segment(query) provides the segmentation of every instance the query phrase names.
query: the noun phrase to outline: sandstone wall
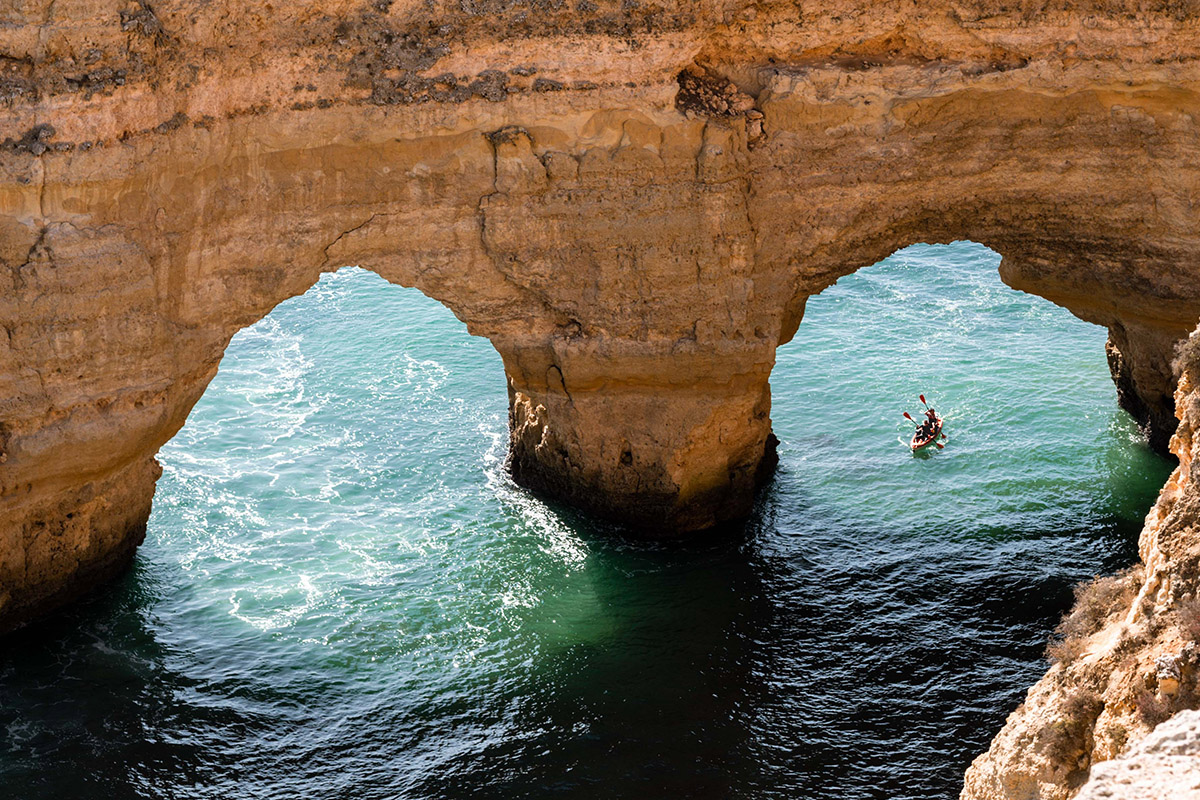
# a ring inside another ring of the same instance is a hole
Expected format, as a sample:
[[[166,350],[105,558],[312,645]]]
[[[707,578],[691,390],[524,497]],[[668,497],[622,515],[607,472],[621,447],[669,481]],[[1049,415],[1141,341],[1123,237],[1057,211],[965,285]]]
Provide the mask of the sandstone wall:
[[[177,431],[212,376],[231,336],[339,265],[359,264],[438,299],[501,352],[509,380],[512,474],[524,484],[656,535],[676,535],[745,515],[757,480],[773,459],[769,378],[776,348],[796,333],[807,296],[915,241],[978,240],[1003,254],[1002,279],[1110,329],[1109,354],[1121,401],[1163,446],[1174,429],[1172,349],[1200,317],[1200,68],[1200,26],[1194,1],[842,2],[547,0],[305,0],[283,4],[224,0],[9,0],[0,11],[0,630],[18,625],[115,573],[141,539],[157,472],[153,454]]]

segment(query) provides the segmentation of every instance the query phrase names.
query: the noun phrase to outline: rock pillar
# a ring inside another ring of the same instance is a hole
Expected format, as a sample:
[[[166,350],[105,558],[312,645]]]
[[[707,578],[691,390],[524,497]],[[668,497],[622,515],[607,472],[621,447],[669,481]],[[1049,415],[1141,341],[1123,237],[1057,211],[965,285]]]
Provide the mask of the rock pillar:
[[[153,457],[142,457],[77,486],[65,487],[54,493],[36,491],[32,484],[18,488],[0,506],[7,522],[16,523],[0,537],[0,633],[19,626],[46,611],[76,599],[114,578],[128,565],[137,546],[144,540],[156,480],[162,471]]]
[[[1176,330],[1167,330],[1134,324],[1119,324],[1110,326],[1106,350],[1110,371],[1117,390],[1118,404],[1134,417],[1148,437],[1150,445],[1160,453],[1167,454],[1170,440],[1177,427],[1174,398],[1177,381],[1172,365],[1176,343],[1182,338]]]
[[[773,352],[752,353],[732,345],[715,354],[698,352],[693,344],[674,347],[603,342],[568,333],[554,338],[549,346],[507,351],[504,356],[509,382],[510,420],[510,469],[517,483],[653,537],[675,536],[746,517],[752,508],[755,487],[775,465],[775,439],[771,433],[769,373]]]

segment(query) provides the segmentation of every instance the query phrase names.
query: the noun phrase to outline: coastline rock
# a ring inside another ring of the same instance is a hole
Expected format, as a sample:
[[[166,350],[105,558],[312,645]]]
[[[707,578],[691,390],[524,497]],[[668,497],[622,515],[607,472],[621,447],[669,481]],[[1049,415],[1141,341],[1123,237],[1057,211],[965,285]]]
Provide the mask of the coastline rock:
[[[1077,796],[1079,800],[1186,800],[1200,798],[1200,711],[1186,710],[1156,728],[1126,754],[1117,759],[1097,765],[1088,781]]]
[[[794,337],[808,296],[912,243],[974,239],[1002,253],[1001,279],[1106,327],[1119,401],[1182,460],[1145,527],[1137,594],[1072,664],[1055,667],[968,775],[964,797],[1067,796],[1092,764],[1145,732],[1135,707],[1154,659],[1184,645],[1146,620],[1174,620],[1193,587],[1195,382],[1186,376],[1177,391],[1171,359],[1200,316],[1200,20],[1189,2],[789,2],[732,0],[557,3],[325,0],[278,4],[221,0],[21,0],[0,9],[0,631],[20,625],[117,573],[142,538],[157,472],[153,454],[177,431],[213,376],[230,337],[335,268],[355,263],[440,300],[503,356],[510,400],[510,466],[518,482],[657,536],[679,535],[743,516],[773,456],[769,379],[777,348]]]
[[[966,774],[963,800],[994,800],[1036,797],[1048,800],[1071,797],[1102,764],[1126,752],[1177,711],[1200,707],[1200,496],[1200,328],[1179,349],[1176,366],[1180,378],[1175,399],[1180,423],[1170,445],[1180,462],[1146,520],[1139,539],[1140,565],[1123,575],[1100,579],[1077,594],[1077,605],[1063,627],[1067,638],[1052,650],[1057,662],[1010,716],[988,752],[977,758]]]

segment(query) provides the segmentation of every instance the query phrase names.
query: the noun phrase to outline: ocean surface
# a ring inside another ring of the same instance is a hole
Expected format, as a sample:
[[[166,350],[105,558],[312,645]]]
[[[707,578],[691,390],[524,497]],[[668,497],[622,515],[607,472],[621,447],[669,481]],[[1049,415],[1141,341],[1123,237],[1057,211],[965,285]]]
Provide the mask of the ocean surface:
[[[795,340],[781,349],[772,380],[781,465],[743,532],[667,546],[629,543],[608,528],[524,494],[505,475],[506,391],[500,357],[440,304],[357,268],[343,268],[235,337],[208,392],[159,457],[164,466],[145,543],[124,578],[88,601],[0,642],[0,797],[37,798],[757,798],[926,800],[957,797],[963,772],[1046,668],[1042,651],[1077,582],[1133,563],[1141,521],[1169,471],[1117,406],[1104,360],[1105,331],[999,282],[997,255],[977,244],[911,247],[815,296]],[[915,458],[905,445],[921,391],[946,415],[946,449]]]

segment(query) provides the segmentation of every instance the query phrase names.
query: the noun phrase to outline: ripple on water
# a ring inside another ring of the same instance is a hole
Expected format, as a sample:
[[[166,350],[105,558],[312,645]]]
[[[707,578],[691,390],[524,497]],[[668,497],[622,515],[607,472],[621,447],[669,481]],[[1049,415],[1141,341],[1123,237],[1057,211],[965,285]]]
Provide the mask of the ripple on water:
[[[622,796],[922,798],[955,796],[962,771],[1043,669],[1040,650],[1075,581],[1132,562],[1136,531],[1167,471],[1114,406],[1100,330],[998,282],[996,254],[974,244],[910,248],[811,299],[795,343],[780,350],[772,382],[782,465],[744,533],[674,546],[628,544],[607,529],[514,488],[503,469],[506,416],[503,370],[496,354],[435,303],[355,268],[332,274],[234,339],[207,394],[160,457],[164,467],[148,537],[130,575],[96,599],[12,639],[0,658],[0,782],[20,797],[404,797]],[[909,455],[903,410],[917,411],[922,391],[947,415],[948,449],[920,460]]]

